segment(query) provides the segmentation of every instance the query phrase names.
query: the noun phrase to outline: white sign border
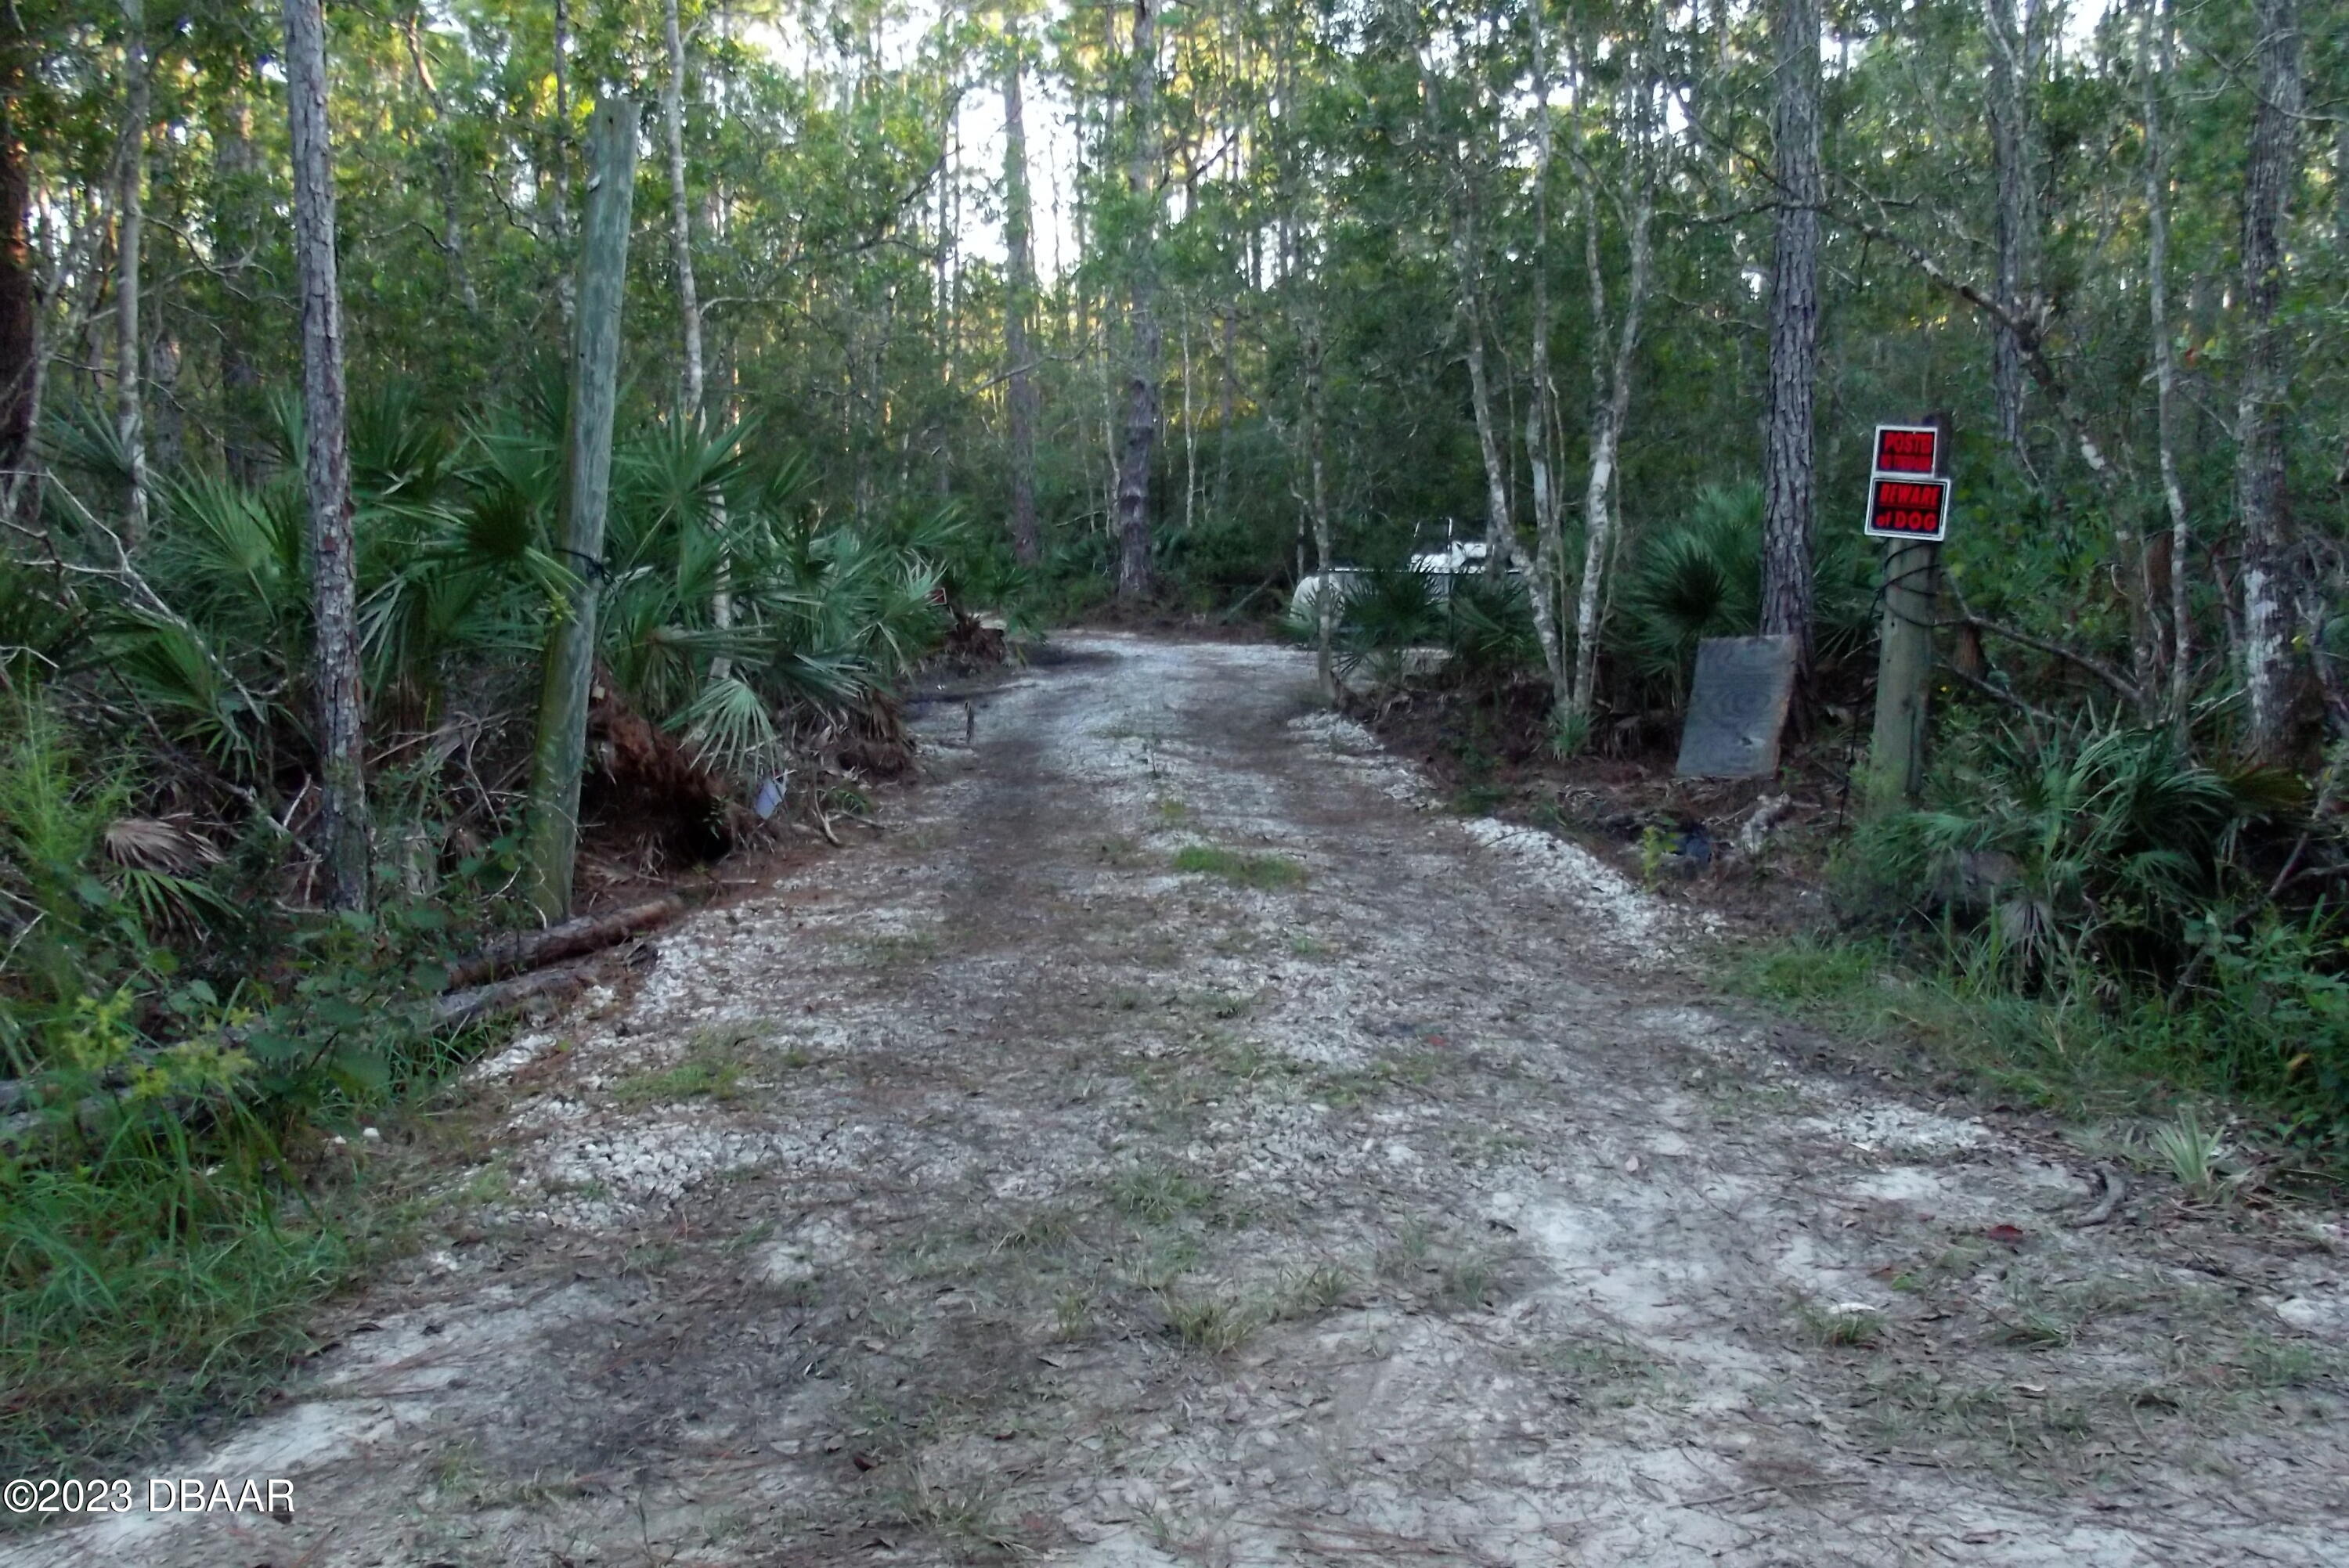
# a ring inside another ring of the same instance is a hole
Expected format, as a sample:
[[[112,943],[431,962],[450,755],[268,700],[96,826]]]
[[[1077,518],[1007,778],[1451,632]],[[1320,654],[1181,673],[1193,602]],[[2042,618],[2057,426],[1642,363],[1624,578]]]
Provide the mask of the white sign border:
[[[1864,533],[1867,537],[1908,542],[1944,542],[1948,535],[1951,509],[1951,480],[1947,477],[1878,473],[1870,475],[1868,502],[1865,509]],[[1936,531],[1930,533],[1877,530],[1873,524],[1875,484],[1883,480],[1937,485],[1943,493],[1940,511],[1940,525]]]
[[[1878,424],[1871,443],[1871,462],[1870,478],[1917,479],[1926,477],[1940,477],[1940,467],[1942,433],[1938,427],[1930,425]],[[1910,472],[1878,469],[1875,465],[1882,446],[1881,437],[1888,432],[1929,434],[1935,438],[1935,465],[1930,475],[1922,476]]]

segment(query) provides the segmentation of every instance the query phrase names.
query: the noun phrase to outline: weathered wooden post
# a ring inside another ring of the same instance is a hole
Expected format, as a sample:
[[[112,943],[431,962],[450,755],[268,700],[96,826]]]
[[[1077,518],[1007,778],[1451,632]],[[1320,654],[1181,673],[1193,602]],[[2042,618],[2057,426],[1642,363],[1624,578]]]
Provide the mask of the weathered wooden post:
[[[637,151],[638,108],[626,99],[603,99],[594,108],[589,136],[588,196],[578,272],[571,385],[565,429],[565,461],[558,511],[559,552],[578,576],[564,618],[551,628],[545,656],[525,842],[524,892],[542,920],[552,923],[570,913],[578,827],[577,816],[595,651],[599,575],[607,511],[627,245]]]
[[[1869,797],[1876,809],[1886,810],[1917,799],[1923,783],[1940,542],[1946,535],[1949,507],[1948,458],[1950,417],[1942,413],[1916,427],[1877,427],[1867,533],[1892,541],[1886,556],[1878,682],[1870,764]]]

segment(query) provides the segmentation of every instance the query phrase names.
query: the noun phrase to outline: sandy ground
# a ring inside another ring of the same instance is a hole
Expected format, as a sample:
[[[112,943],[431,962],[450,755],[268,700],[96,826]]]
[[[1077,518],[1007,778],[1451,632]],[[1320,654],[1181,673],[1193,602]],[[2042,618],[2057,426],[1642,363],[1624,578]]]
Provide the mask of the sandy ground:
[[[2349,1562],[2342,1239],[2336,1217],[2193,1214],[2151,1186],[2110,1226],[2077,1231],[2088,1169],[2052,1140],[1868,1092],[1815,1066],[1805,1036],[1719,1000],[1699,980],[1707,932],[1576,848],[1498,823],[1447,817],[1355,727],[1312,712],[1305,661],[1288,651],[1081,638],[978,707],[931,713],[924,786],[895,798],[878,839],[679,927],[640,976],[484,1065],[476,1076],[487,1162],[455,1175],[448,1237],[339,1314],[333,1346],[285,1401],[171,1474],[293,1480],[294,1517],[132,1512],[0,1545],[4,1568],[1039,1563],[1071,1564],[2156,1564]],[[1202,844],[1242,858],[1178,871],[1176,856]]]

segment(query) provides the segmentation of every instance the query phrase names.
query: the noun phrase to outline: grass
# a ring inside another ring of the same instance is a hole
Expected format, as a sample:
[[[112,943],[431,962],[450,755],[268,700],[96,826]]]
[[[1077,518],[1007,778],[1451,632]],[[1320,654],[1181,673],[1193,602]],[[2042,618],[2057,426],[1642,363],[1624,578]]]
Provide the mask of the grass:
[[[1165,1289],[1158,1295],[1168,1334],[1185,1347],[1214,1357],[1235,1351],[1264,1326],[1267,1315],[1261,1305],[1235,1295],[1222,1294],[1191,1298]]]
[[[1142,1166],[1126,1169],[1113,1179],[1110,1190],[1111,1202],[1119,1212],[1151,1224],[1168,1224],[1186,1213],[1206,1209],[1214,1201],[1214,1191],[1209,1186],[1169,1166]]]
[[[1830,1348],[1872,1348],[1881,1343],[1886,1331],[1886,1320],[1879,1311],[1852,1304],[1842,1304],[1823,1309],[1806,1302],[1796,1311],[1807,1336],[1820,1346]]]
[[[1280,891],[1302,884],[1306,874],[1303,866],[1293,859],[1273,854],[1247,854],[1214,845],[1194,844],[1176,851],[1172,867],[1180,872],[1212,875],[1242,886],[1265,891]]]
[[[2018,1099],[2081,1121],[2160,1115],[2180,1097],[2223,1093],[2228,1086],[2188,1047],[2184,1036],[2150,1021],[2150,1016],[2125,1015],[2078,998],[2035,998],[1954,971],[1910,966],[1881,942],[1797,940],[1773,946],[1728,966],[1732,985],[1854,1039],[1912,1042],[1926,1048],[1938,1070],[1963,1086]]]
[[[762,1026],[737,1024],[705,1029],[695,1034],[682,1060],[668,1068],[635,1074],[618,1080],[610,1091],[616,1103],[627,1109],[703,1099],[725,1102],[738,1099],[743,1088],[747,1061],[765,1035]],[[781,1057],[787,1067],[805,1066],[810,1058],[797,1048]]]

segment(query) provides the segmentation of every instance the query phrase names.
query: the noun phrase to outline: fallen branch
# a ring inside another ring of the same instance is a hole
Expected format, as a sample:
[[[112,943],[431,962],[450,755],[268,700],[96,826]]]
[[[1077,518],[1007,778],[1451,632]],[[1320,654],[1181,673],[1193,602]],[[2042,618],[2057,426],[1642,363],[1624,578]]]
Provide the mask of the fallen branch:
[[[667,924],[682,916],[686,907],[683,898],[674,894],[604,915],[577,918],[540,931],[517,934],[493,941],[480,954],[450,968],[448,984],[453,988],[470,988],[511,973],[533,970],[616,944],[624,940]]]
[[[433,1028],[455,1026],[544,996],[573,994],[586,985],[587,966],[556,969],[546,966],[603,950],[681,917],[686,901],[675,894],[606,915],[585,917],[541,931],[502,939],[450,970],[451,988],[429,1004],[425,1021]],[[32,1099],[34,1079],[0,1079],[0,1146],[14,1141],[22,1135],[36,1114],[25,1109]],[[132,1052],[126,1068],[151,1064],[160,1049]],[[241,1041],[243,1030],[224,1031],[223,1043],[233,1046]],[[522,969],[521,975],[485,985],[493,975]],[[103,1097],[93,1099],[84,1109],[104,1105]],[[118,1099],[128,1090],[117,1086],[112,1096]]]
[[[512,1008],[529,1001],[551,997],[567,999],[587,985],[592,966],[581,965],[569,967],[542,969],[499,982],[447,993],[433,1003],[428,1018],[434,1027],[454,1026]]]
[[[2071,1222],[2072,1228],[2087,1228],[2104,1224],[2113,1219],[2127,1196],[2128,1183],[2115,1167],[2107,1164],[2097,1166],[2096,1172],[2103,1181],[2103,1196],[2090,1211]]]

